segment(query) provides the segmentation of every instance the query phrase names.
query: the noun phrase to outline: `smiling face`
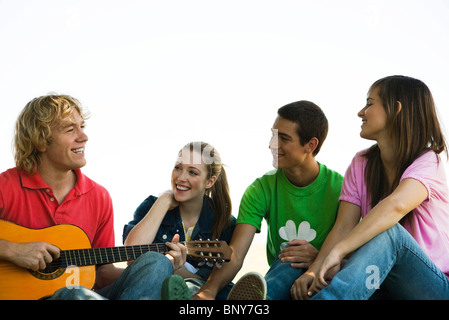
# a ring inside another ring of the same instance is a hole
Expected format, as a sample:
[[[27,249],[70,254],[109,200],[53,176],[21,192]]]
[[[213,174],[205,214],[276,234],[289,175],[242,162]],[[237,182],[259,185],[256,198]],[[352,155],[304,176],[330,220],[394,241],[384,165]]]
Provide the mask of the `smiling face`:
[[[367,104],[363,109],[359,111],[358,115],[362,121],[360,136],[366,139],[379,141],[379,140],[388,138],[387,133],[386,127],[387,121],[387,114],[384,107],[381,99],[378,94],[379,90],[376,86],[370,90],[367,99]]]
[[[88,136],[84,133],[85,125],[84,120],[76,110],[70,116],[59,124],[53,125],[51,128],[51,141],[46,147],[41,150],[41,166],[62,172],[69,171],[83,167],[86,163],[84,154],[86,142],[88,141]]]
[[[273,167],[281,169],[288,169],[296,166],[300,166],[306,157],[305,146],[301,145],[299,137],[297,133],[297,124],[279,116],[275,121],[272,130],[272,136],[269,147],[273,156]]]
[[[212,186],[216,180],[215,176],[208,178],[208,169],[206,165],[202,160],[197,160],[202,158],[201,153],[187,149],[183,149],[182,152],[176,161],[171,178],[172,189],[175,200],[179,202],[196,201],[202,201],[206,190]]]

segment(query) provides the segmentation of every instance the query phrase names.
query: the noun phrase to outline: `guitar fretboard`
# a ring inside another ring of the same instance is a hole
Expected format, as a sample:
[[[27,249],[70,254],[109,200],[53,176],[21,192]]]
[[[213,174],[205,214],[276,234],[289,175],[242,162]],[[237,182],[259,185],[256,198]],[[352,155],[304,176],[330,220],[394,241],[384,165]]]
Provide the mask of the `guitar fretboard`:
[[[141,255],[149,251],[155,251],[160,253],[164,253],[168,250],[165,244],[160,243],[156,244],[146,245],[124,246],[118,247],[94,248],[84,249],[67,250],[61,251],[60,258],[54,261],[54,264],[58,264],[59,267],[67,267],[73,265],[81,267],[81,266],[85,266],[103,264],[126,261],[135,260]]]

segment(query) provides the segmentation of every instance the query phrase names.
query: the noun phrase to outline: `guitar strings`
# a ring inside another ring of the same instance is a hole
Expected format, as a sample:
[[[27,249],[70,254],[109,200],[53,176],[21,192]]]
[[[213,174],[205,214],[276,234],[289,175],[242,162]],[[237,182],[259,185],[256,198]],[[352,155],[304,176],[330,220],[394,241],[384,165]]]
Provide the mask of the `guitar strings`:
[[[99,264],[123,261],[135,260],[139,256],[149,251],[153,251],[161,253],[167,252],[165,244],[151,244],[149,245],[123,246],[117,247],[96,248],[80,249],[67,250],[61,251],[60,257],[52,263],[62,266],[78,265],[78,266]]]
[[[158,243],[159,244],[111,247],[65,250],[61,251],[60,257],[47,265],[46,270],[51,270],[62,267],[68,267],[73,265],[78,266],[84,266],[110,263],[114,262],[135,260],[141,255],[149,251],[155,251],[161,253],[167,252],[167,248],[165,244]],[[200,245],[196,246],[200,250],[199,254],[205,259],[219,260],[220,262],[224,262],[226,260],[220,259],[222,254],[218,253],[214,256],[210,251],[206,256],[201,250],[210,247],[207,243],[205,248]],[[186,242],[180,242],[185,245],[186,245]],[[217,247],[217,243],[213,246]]]

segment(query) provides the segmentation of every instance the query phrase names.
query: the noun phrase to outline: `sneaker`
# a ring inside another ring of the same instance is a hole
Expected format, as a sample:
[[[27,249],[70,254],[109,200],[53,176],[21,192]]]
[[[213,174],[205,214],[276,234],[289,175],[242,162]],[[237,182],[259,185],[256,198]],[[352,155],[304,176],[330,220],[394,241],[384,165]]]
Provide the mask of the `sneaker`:
[[[189,289],[186,284],[184,280],[181,276],[177,275],[172,275],[164,280],[161,291],[161,300],[192,300],[192,296]]]
[[[265,278],[260,274],[256,272],[250,272],[243,275],[232,288],[226,300],[265,300],[266,296],[267,288]]]

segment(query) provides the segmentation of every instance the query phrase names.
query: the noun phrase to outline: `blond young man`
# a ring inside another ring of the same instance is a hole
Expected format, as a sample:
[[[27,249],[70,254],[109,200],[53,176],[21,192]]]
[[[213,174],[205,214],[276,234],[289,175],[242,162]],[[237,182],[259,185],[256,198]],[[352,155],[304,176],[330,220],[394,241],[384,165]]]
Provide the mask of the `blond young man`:
[[[85,132],[85,122],[87,115],[83,110],[79,101],[69,95],[48,95],[33,99],[25,107],[17,119],[14,141],[16,166],[0,174],[0,219],[33,229],[39,229],[61,224],[73,224],[84,230],[94,248],[114,246],[113,209],[111,198],[106,189],[83,174],[80,169],[86,164],[85,153],[88,137]],[[141,256],[124,271],[110,264],[100,265],[96,271],[96,280],[95,289],[101,290],[96,292],[83,288],[72,290],[60,289],[54,297],[64,299],[115,299],[158,298],[164,277],[152,266],[152,272],[139,272],[139,266],[163,264],[165,270],[172,270],[182,265],[185,260],[185,249],[182,245],[170,244],[173,263],[162,255],[151,252]],[[52,244],[44,242],[17,243],[2,239],[0,234],[0,260],[6,260],[20,267],[34,271],[44,269],[46,265],[59,257],[60,249]]]

